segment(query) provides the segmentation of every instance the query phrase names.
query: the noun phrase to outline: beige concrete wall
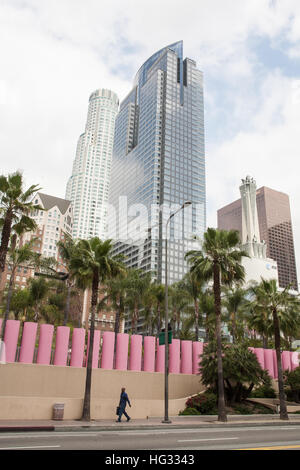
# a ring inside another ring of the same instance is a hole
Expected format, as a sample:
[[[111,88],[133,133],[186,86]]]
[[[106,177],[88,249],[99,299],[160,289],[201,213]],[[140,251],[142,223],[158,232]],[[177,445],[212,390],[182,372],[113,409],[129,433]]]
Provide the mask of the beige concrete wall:
[[[53,403],[65,403],[64,419],[79,419],[81,414],[85,383],[85,368],[79,368],[13,363],[0,366],[0,419],[51,419]],[[119,400],[121,386],[125,387],[132,402],[132,407],[129,412],[132,418],[142,418],[158,416],[163,416],[164,410],[164,374],[158,373],[95,369],[92,375],[92,394],[91,411],[92,419],[115,419],[115,410]],[[181,374],[169,374],[169,415],[177,415],[180,410],[184,409],[186,398],[201,391],[203,387],[198,376]]]

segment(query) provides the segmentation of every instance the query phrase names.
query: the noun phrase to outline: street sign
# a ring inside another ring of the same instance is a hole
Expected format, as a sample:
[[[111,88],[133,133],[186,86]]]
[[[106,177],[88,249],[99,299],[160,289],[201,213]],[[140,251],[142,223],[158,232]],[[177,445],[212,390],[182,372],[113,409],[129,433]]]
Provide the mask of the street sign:
[[[161,331],[163,332],[159,333],[159,345],[165,345],[165,331]],[[169,330],[168,333],[168,344],[171,344],[172,342],[172,330]]]

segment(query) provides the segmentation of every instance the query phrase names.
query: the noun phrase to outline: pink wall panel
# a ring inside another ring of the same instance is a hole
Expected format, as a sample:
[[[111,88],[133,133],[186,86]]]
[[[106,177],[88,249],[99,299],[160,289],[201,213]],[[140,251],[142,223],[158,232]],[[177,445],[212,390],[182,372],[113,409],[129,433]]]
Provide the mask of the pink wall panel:
[[[275,350],[271,350],[273,351],[273,358],[274,370],[274,374],[275,378],[278,378],[278,372],[277,359],[276,352]]]
[[[180,373],[180,340],[178,339],[172,339],[172,343],[169,346],[169,372],[172,373],[176,373],[176,374]]]
[[[6,355],[5,352],[5,343],[0,340],[0,364],[5,364],[6,361],[5,360]],[[0,317],[0,331],[1,333],[2,324],[2,320]]]
[[[198,357],[202,355],[203,351],[204,344],[203,343],[198,341],[199,342],[193,342],[193,374],[198,374],[199,372],[199,364],[201,361],[201,357]]]
[[[150,336],[145,336],[144,339],[144,363],[143,370],[149,372],[154,372],[155,370],[155,339],[157,338]]]
[[[129,335],[125,333],[118,333],[117,336],[116,360],[116,363],[115,368],[118,370],[127,370],[128,364],[128,353]]]
[[[155,367],[155,371],[158,372],[164,372],[165,356],[165,345],[163,345],[159,346],[159,341],[157,338],[156,362]]]
[[[181,373],[186,374],[192,374],[193,369],[192,358],[192,341],[181,341]]]
[[[102,352],[101,357],[101,368],[110,370],[113,369],[114,355],[114,353],[115,333],[106,331],[107,332],[103,332]]]
[[[299,355],[300,353],[298,352],[290,352],[291,360],[291,366],[292,370],[297,369],[295,368],[299,367]]]
[[[52,344],[53,335],[54,331],[54,325],[42,324],[40,327],[39,344],[38,348],[37,361],[38,364],[46,364],[46,365],[50,364]]]
[[[281,359],[282,361],[282,370],[291,370],[291,359],[290,352],[288,351],[282,351]]]
[[[100,330],[94,330],[94,338],[93,351],[92,364],[92,368],[98,368],[99,360],[100,337]],[[87,365],[89,349],[90,337],[90,331],[88,331],[88,341],[87,346],[86,365]]]
[[[73,329],[72,340],[72,348],[71,355],[70,366],[75,367],[82,367],[83,365],[83,360],[85,344],[85,329],[83,328],[75,328]]]
[[[273,378],[275,378],[274,367],[273,354],[273,350],[271,349],[264,349],[264,368],[268,371],[269,375]]]
[[[24,363],[30,363],[30,365],[33,361],[34,352],[36,340],[37,328],[37,323],[29,322],[25,322],[24,324],[22,338],[21,348],[20,353],[19,362]]]
[[[130,347],[130,355],[129,366],[129,370],[141,371],[142,359],[142,339],[143,339],[142,335],[133,335],[131,336]]]
[[[20,321],[16,320],[7,320],[6,324],[4,340],[5,345],[6,361],[7,362],[15,362],[16,351],[17,349],[19,331],[20,325]]]
[[[58,326],[56,332],[56,342],[54,360],[53,364],[57,366],[66,366],[67,364],[68,351],[69,347],[69,342],[70,328],[65,326]]]
[[[265,368],[264,363],[264,349],[262,348],[254,348],[254,353],[256,354],[258,361],[263,369]]]

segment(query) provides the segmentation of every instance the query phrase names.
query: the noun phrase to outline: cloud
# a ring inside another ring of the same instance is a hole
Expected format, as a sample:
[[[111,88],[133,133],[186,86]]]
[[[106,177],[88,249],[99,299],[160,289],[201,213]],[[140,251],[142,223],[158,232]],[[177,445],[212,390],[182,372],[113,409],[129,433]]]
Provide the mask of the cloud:
[[[240,179],[250,172],[260,184],[287,192],[291,196],[295,233],[299,235],[300,221],[295,209],[299,191],[296,176],[299,172],[299,123],[297,93],[300,75],[297,71],[300,46],[300,0],[197,0],[163,0],[142,1],[134,0],[2,0],[0,7],[0,43],[1,63],[0,86],[0,140],[1,170],[5,173],[22,168],[28,183],[40,183],[46,193],[64,197],[66,184],[71,173],[78,137],[84,131],[89,95],[98,87],[111,88],[122,100],[131,89],[133,76],[141,65],[152,53],[170,43],[183,39],[185,55],[196,60],[198,66],[204,73],[206,143],[207,153],[207,186],[209,222],[215,224],[215,210],[237,196]],[[268,50],[261,45],[266,41],[275,52],[272,65],[267,59]],[[276,65],[277,52],[287,59]],[[300,241],[295,248],[300,256]]]
[[[300,79],[287,78],[278,72],[266,77],[257,91],[257,108],[249,122],[249,131],[238,132],[233,138],[225,140],[218,146],[211,145],[207,150],[207,156],[208,220],[209,225],[216,226],[216,210],[239,198],[239,187],[241,179],[248,174],[256,179],[258,187],[265,186],[288,194],[290,199],[297,259],[300,263],[300,214],[298,210],[299,192],[299,158],[300,138],[299,133],[300,111]]]

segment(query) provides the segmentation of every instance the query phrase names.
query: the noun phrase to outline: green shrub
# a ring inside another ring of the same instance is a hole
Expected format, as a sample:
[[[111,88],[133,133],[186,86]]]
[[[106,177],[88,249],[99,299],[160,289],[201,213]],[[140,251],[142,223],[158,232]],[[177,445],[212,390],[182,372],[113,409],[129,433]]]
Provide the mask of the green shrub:
[[[253,414],[253,410],[249,407],[247,405],[239,404],[234,406],[234,410],[236,414],[240,414],[244,415]]]
[[[186,403],[186,407],[189,408],[195,408],[199,413],[204,415],[209,414],[216,414],[217,404],[217,398],[215,394],[211,392],[206,392],[190,398],[189,398]]]
[[[275,411],[265,406],[257,404],[254,409],[254,414],[275,414]]]
[[[190,407],[188,407],[184,410],[179,412],[179,415],[199,415],[201,414],[197,409]]]
[[[276,398],[276,393],[274,389],[270,386],[266,385],[262,385],[251,392],[250,397],[253,398]]]

